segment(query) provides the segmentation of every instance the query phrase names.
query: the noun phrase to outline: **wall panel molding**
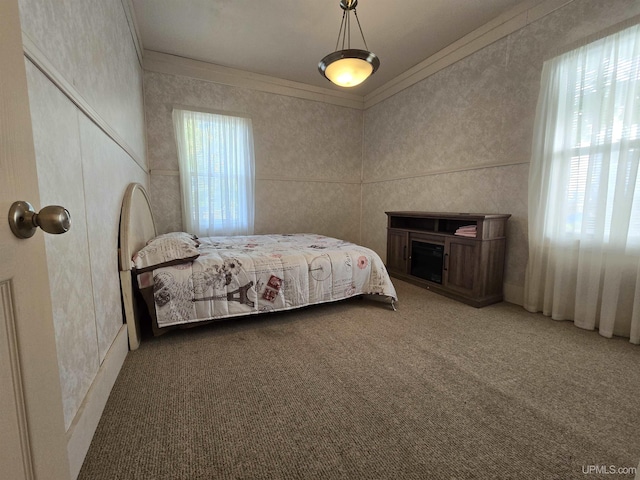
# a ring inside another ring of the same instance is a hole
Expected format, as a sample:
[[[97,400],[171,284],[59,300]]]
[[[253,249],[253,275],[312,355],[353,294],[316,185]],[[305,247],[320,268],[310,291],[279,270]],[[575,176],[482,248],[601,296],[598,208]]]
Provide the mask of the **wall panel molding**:
[[[144,70],[172,75],[184,76],[230,86],[246,88],[259,91],[315,101],[352,108],[363,109],[363,97],[359,95],[317,87],[301,83],[227,67],[155,51],[144,50]]]
[[[143,69],[148,71],[189,77],[226,85],[245,88],[364,110],[370,108],[386,99],[465,58],[487,46],[519,30],[575,0],[525,0],[508,11],[423,61],[365,96],[332,90],[222,66],[210,63],[150,50],[144,50]],[[127,3],[132,0],[122,0]]]
[[[528,161],[521,161],[517,162],[503,162],[489,163],[465,166],[450,168],[435,169],[409,174],[390,177],[379,178],[368,180],[363,180],[362,184],[370,184],[403,180],[429,176],[433,176],[477,170],[522,165],[531,163]]]
[[[257,181],[296,182],[303,183],[327,183],[350,184],[362,184],[362,185],[411,179],[421,177],[442,175],[467,171],[514,166],[529,164],[529,161],[520,161],[516,162],[498,162],[464,166],[459,167],[435,169],[403,175],[375,178],[371,179],[339,180],[328,178],[294,177],[286,177],[257,175],[255,179]],[[164,176],[175,177],[179,176],[179,170],[154,169],[150,171],[150,175],[155,176]]]
[[[143,67],[143,46],[141,37],[134,8],[131,0],[121,0],[122,4],[132,37],[132,41],[134,45],[140,66]]]
[[[421,177],[442,175],[467,171],[514,166],[529,164],[529,161],[519,161],[517,162],[498,162],[448,168],[435,169],[403,175],[385,177],[369,179],[340,180],[329,178],[293,177],[288,177],[257,175],[255,179],[257,181],[292,182],[305,183],[327,183],[364,185],[378,183],[389,182],[416,178]],[[179,177],[179,170],[154,169],[150,171],[150,175],[155,176]]]
[[[542,18],[575,0],[527,0],[479,28],[435,54],[380,87],[364,97],[364,109],[368,109],[390,97],[491,44]]]
[[[353,184],[360,185],[362,180],[358,179],[351,180],[324,178],[298,177],[265,176],[263,175],[256,175],[255,181],[266,181],[287,182],[310,183],[324,183],[347,184]],[[175,177],[179,176],[179,170],[154,169],[150,171],[150,175],[155,176],[164,176]]]
[[[303,183],[318,183],[339,184],[360,185],[361,183],[360,179],[354,180],[340,180],[325,178],[314,178],[296,177],[256,176],[256,181],[288,182]]]
[[[123,325],[119,331],[104,359],[97,374],[92,383],[72,423],[67,432],[67,449],[72,478],[76,478],[81,468],[111,391],[124,362],[129,350],[128,345],[127,326]]]
[[[80,110],[94,123],[111,139],[125,151],[145,173],[148,173],[145,159],[139,156],[131,147],[90,104],[71,82],[67,80],[63,74],[50,62],[44,53],[28,35],[23,30],[22,35],[24,56],[37,68]]]

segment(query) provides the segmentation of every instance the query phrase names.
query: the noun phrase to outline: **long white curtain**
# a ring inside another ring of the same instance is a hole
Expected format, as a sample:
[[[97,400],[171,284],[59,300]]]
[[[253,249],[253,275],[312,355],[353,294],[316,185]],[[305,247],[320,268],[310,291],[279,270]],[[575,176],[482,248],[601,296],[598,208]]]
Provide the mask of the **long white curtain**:
[[[597,330],[604,336],[621,335],[629,338],[632,343],[640,344],[640,176],[638,170],[640,155],[640,25],[636,25],[549,60],[543,66],[541,89],[538,103],[529,181],[529,256],[525,287],[525,309],[539,311],[558,320],[573,320],[578,327]]]
[[[250,118],[177,109],[173,109],[173,117],[178,153],[181,184],[183,225],[186,231],[202,236],[253,235],[254,225],[254,152],[252,126]]]

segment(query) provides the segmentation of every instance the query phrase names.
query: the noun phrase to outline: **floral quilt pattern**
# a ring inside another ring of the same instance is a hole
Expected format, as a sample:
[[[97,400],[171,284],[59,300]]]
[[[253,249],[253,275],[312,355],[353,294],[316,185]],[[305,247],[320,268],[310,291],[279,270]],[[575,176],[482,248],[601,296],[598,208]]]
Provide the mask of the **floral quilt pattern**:
[[[160,268],[147,277],[139,276],[140,287],[153,284],[158,327],[189,323],[198,321],[290,309],[343,299],[363,294],[384,296],[397,301],[396,292],[382,261],[373,250],[345,241],[316,234],[298,234],[294,235],[271,235],[200,238],[199,257],[188,263]]]

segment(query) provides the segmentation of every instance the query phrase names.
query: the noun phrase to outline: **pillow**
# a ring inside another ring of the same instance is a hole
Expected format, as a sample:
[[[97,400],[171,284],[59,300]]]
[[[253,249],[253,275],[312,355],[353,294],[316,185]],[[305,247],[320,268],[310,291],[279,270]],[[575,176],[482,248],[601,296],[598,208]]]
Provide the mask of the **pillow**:
[[[193,243],[197,248],[200,244],[198,238],[196,235],[184,232],[172,232],[168,233],[162,234],[148,241],[147,245],[151,244],[159,240],[169,239],[182,240]]]
[[[191,262],[200,255],[192,235],[187,237],[169,234],[163,236],[155,237],[144,247],[134,255],[132,259],[138,274],[166,266],[182,264]]]

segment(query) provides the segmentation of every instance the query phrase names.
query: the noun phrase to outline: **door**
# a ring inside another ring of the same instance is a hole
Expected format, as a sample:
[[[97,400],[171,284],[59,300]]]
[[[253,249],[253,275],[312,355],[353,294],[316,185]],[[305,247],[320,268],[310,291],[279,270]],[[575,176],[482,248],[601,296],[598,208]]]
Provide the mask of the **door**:
[[[10,205],[17,200],[29,201],[37,211],[42,207],[39,203],[38,184],[29,109],[18,5],[18,0],[1,0],[0,5],[0,135],[0,468],[2,478],[19,479],[69,479],[69,471],[62,408],[62,404],[43,231],[38,231],[31,239],[21,240],[13,236],[7,221]]]
[[[387,252],[386,267],[390,273],[397,273],[406,274],[407,272],[408,246],[408,235],[406,231],[389,229],[387,239]]]
[[[474,239],[469,239],[451,236],[447,238],[445,242],[444,281],[444,285],[451,291],[467,296],[474,296],[477,283],[476,278],[478,271],[479,247],[479,242]]]

